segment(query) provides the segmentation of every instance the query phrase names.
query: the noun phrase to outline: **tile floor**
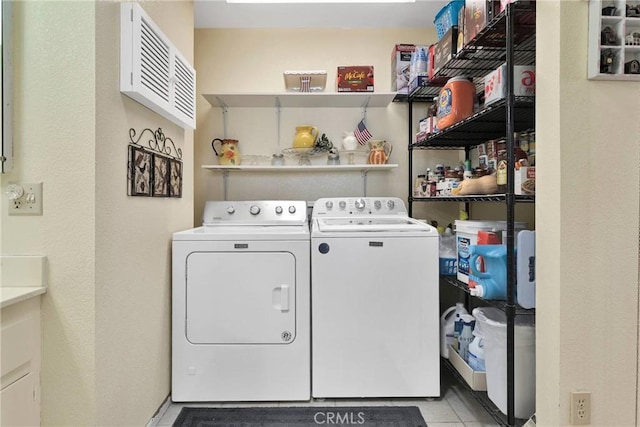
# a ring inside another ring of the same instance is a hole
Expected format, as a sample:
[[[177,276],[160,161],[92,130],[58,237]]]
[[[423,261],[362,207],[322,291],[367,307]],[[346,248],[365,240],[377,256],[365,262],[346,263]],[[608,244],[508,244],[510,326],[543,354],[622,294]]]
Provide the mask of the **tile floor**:
[[[162,427],[171,426],[183,406],[214,407],[230,407],[281,406],[367,406],[374,405],[385,406],[389,405],[410,406],[417,406],[421,411],[423,417],[429,427],[482,427],[499,426],[463,385],[456,380],[448,369],[443,369],[441,379],[441,390],[442,398],[436,399],[372,399],[368,400],[332,399],[319,400],[313,399],[309,402],[297,402],[233,403],[173,403],[169,405],[163,414],[158,414],[154,420],[150,423],[148,427]]]

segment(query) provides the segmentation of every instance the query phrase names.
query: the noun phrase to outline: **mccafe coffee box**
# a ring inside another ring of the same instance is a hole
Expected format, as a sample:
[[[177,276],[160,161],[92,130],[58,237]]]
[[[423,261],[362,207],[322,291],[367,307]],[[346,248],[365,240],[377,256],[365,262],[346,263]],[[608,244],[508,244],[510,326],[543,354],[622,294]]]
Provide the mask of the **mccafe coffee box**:
[[[337,92],[374,92],[374,75],[373,66],[339,66],[337,69]]]

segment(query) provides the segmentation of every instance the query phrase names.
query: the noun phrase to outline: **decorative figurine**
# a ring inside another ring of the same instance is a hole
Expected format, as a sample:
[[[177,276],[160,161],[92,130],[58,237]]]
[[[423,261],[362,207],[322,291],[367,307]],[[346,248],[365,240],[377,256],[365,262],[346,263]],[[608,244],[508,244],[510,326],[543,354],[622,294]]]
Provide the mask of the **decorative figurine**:
[[[601,31],[601,45],[616,45],[617,43],[616,39],[616,35],[612,28],[608,26]]]
[[[627,74],[640,74],[640,62],[637,60],[631,60],[633,61],[626,62],[624,66],[624,73]]]
[[[600,67],[600,73],[607,74],[614,74],[614,54],[612,50],[606,49],[601,52]]]

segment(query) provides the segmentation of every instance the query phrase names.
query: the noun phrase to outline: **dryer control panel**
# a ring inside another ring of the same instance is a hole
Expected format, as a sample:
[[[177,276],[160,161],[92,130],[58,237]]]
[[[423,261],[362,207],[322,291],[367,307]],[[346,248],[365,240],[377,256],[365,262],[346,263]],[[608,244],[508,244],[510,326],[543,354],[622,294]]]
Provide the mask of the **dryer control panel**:
[[[393,197],[360,197],[358,198],[323,198],[315,201],[312,216],[315,217],[331,217],[370,216],[408,216],[404,203],[401,199]]]
[[[204,226],[211,225],[297,225],[304,224],[307,220],[307,210],[305,201],[262,201],[206,201],[203,218],[203,222]]]

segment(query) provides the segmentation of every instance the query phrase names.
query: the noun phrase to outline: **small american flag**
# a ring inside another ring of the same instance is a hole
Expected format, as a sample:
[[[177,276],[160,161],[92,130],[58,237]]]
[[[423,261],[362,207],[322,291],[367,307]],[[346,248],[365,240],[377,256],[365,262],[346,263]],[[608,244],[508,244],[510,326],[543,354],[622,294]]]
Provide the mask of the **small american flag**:
[[[366,144],[366,142],[372,138],[372,135],[367,128],[364,123],[364,119],[360,121],[355,130],[354,133],[355,136],[360,145],[362,145]]]

